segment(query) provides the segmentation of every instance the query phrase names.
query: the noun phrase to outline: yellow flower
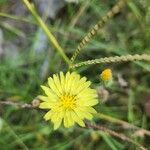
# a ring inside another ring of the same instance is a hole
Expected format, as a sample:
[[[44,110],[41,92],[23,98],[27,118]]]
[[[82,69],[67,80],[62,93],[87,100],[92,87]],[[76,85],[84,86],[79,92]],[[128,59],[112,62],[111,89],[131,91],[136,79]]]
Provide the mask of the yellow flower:
[[[102,72],[100,75],[101,80],[102,78],[102,81],[107,82],[111,80],[112,78],[112,73],[111,69],[106,69],[103,71]]]
[[[46,120],[50,120],[52,121],[54,125],[54,129],[58,129],[62,122],[63,122],[65,127],[68,128],[72,126],[76,123],[83,127],[86,125],[83,121],[85,119],[91,120],[93,116],[92,114],[96,113],[95,109],[91,107],[95,105],[98,103],[97,97],[96,90],[90,88],[91,82],[86,80],[85,76],[81,78],[80,75],[74,72],[70,73],[71,72],[67,72],[65,76],[61,71],[58,75],[53,74],[53,78],[49,77],[48,79],[48,83],[49,87],[43,86],[41,86],[42,88],[45,92],[46,96],[40,96],[40,99],[44,102],[41,102],[39,107],[42,109],[49,109],[49,111],[45,114],[44,119]]]

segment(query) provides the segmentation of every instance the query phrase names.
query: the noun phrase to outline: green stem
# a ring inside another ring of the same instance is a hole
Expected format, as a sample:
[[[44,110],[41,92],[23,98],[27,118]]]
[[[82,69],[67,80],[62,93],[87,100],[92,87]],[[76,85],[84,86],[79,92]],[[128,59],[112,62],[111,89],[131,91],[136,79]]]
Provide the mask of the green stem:
[[[107,128],[101,125],[97,125],[92,123],[86,123],[86,127],[88,128],[92,128],[93,129],[102,131],[108,134],[121,139],[121,140],[129,142],[133,144],[139,149],[143,150],[147,150],[147,149],[137,142],[133,140],[129,137],[128,137],[125,135],[121,133],[119,133],[110,129]]]
[[[8,133],[12,134],[16,139],[16,143],[18,144],[21,144],[19,145],[23,148],[22,149],[26,150],[30,150],[28,148],[21,139],[9,125],[3,118],[2,120],[6,126],[6,127],[8,131]],[[0,117],[0,119],[1,119],[1,118]],[[18,142],[19,143],[17,143],[17,142]]]
[[[24,3],[29,10],[35,18],[38,24],[43,30],[47,36],[49,40],[53,45],[62,57],[67,64],[70,65],[70,61],[69,59],[64,52],[64,51],[57,41],[56,39],[48,28],[47,26],[41,18],[37,13],[35,9],[34,5],[30,4],[28,0],[23,0]]]
[[[150,136],[150,131],[147,130],[134,125],[125,121],[121,120],[117,118],[112,117],[108,115],[100,113],[98,113],[95,115],[97,118],[101,118],[99,119],[105,120],[109,122],[117,124],[122,126],[126,129],[132,129],[142,131],[145,135]]]
[[[121,56],[107,57],[98,59],[90,60],[81,62],[76,64],[72,64],[70,67],[70,68],[74,68],[79,67],[85,65],[99,64],[104,63],[109,63],[124,62],[130,61],[141,60],[150,61],[150,56],[149,54],[145,54],[139,55],[140,54],[137,54],[133,55],[129,55],[123,56],[125,55]]]
[[[77,48],[74,53],[72,57],[71,58],[71,62],[73,63],[78,55],[79,55],[80,52],[89,41],[97,34],[99,30],[103,28],[106,23],[115,15],[125,6],[126,0],[119,0],[112,8],[110,11],[108,11],[106,15],[102,17],[100,21],[91,29],[81,41],[77,47]]]
[[[21,17],[20,17],[13,15],[1,12],[0,11],[0,16],[3,17],[4,17],[15,20],[20,21],[26,22],[27,23],[36,24],[36,23],[28,19]]]

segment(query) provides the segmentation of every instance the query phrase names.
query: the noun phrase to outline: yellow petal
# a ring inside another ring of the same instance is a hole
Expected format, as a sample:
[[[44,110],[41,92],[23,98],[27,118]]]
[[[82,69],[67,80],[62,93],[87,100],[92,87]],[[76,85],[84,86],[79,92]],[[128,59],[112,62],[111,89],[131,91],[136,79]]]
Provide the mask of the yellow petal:
[[[52,119],[51,119],[54,125],[54,129],[55,131],[58,127],[59,129],[60,124],[61,126],[62,120],[64,115],[62,111],[61,112],[57,112],[53,115]]]
[[[61,94],[57,88],[57,87],[54,82],[53,78],[49,77],[48,80],[48,84],[53,92],[54,93],[59,97]]]
[[[76,90],[78,86],[77,82],[80,80],[80,75],[79,75],[76,73],[72,74],[74,75],[74,79],[72,81],[72,85],[70,90],[70,94],[71,93],[74,95],[76,95]]]
[[[78,100],[77,103],[78,105],[83,106],[93,106],[97,104],[98,102],[98,100],[96,99],[84,100],[85,99],[81,100]]]
[[[83,99],[89,98],[93,98],[91,99],[95,98],[99,97],[98,96],[96,92],[97,91],[92,89],[86,88],[88,89],[82,90],[79,94],[78,92],[77,98],[81,99],[85,98]]]
[[[67,115],[65,113],[64,120],[64,125],[67,129],[69,126],[69,124]]]
[[[55,85],[57,88],[60,94],[61,93],[62,94],[63,93],[62,90],[61,84],[58,76],[54,75],[53,76],[53,77]]]
[[[39,100],[47,102],[45,101],[48,101],[48,97],[40,95],[38,97]]]
[[[72,110],[71,115],[75,122],[79,124],[80,126],[85,127],[85,123],[83,122],[81,118],[79,118],[79,116],[73,111]]]
[[[45,115],[44,118],[46,121],[51,119],[51,118],[53,114],[53,112],[52,111],[48,111]]]
[[[84,118],[91,120],[93,117],[90,113],[85,111],[81,109],[80,108],[79,106],[78,108],[74,109],[75,113],[82,119],[86,119]]]
[[[60,109],[60,111],[54,113],[52,117],[51,118],[52,123],[53,121],[54,126],[54,130],[55,130],[61,125],[63,117],[64,117],[64,113],[63,109]]]
[[[51,89],[45,86],[41,86],[41,87],[44,91],[45,93],[48,97],[50,101],[57,101],[58,99],[57,95],[54,94],[56,93],[53,93]]]
[[[64,72],[60,72],[60,80],[62,91],[64,94],[65,92],[64,86],[65,82],[65,77],[63,73]]]
[[[84,107],[84,106],[80,108],[90,113],[95,114],[97,113],[95,109],[92,107],[88,106]]]
[[[55,122],[54,123],[54,130],[55,130],[59,128],[62,122],[62,118],[60,118]]]
[[[68,87],[69,89],[68,81],[70,78],[70,72],[67,72],[66,74],[64,86],[65,92],[68,93]]]
[[[51,120],[53,123],[57,122],[57,121],[60,117],[59,118],[59,113],[58,112],[54,112],[51,118]]]
[[[90,81],[86,81],[86,78],[85,77],[81,78],[77,85],[79,86],[77,87],[76,92],[77,94],[83,90],[87,88],[91,85],[91,82]]]
[[[66,82],[67,80],[65,87],[65,91],[66,93],[70,93],[71,96],[71,93],[72,95],[71,90],[75,76],[75,73],[71,73],[69,77],[68,76],[68,80],[66,77]]]
[[[70,127],[74,125],[74,121],[71,115],[71,110],[66,110],[66,115],[68,122],[68,126]]]
[[[53,107],[54,107],[55,103],[46,102],[42,102],[41,104],[40,102],[39,108],[44,109],[49,109]]]

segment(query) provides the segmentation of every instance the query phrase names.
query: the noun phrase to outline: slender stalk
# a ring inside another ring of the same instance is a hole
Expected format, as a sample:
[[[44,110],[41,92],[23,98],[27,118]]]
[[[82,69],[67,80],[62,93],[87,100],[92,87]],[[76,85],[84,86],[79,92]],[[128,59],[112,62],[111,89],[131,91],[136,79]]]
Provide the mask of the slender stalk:
[[[147,130],[134,125],[122,120],[109,116],[105,114],[99,113],[98,112],[95,116],[98,118],[105,120],[109,122],[117,124],[123,126],[123,128],[128,129],[138,130],[143,132],[145,135],[150,136],[150,131]]]
[[[124,62],[130,61],[141,60],[150,61],[150,56],[149,54],[145,54],[139,55],[140,54],[136,54],[134,55],[128,55],[124,56],[124,55],[122,56],[108,57],[97,59],[85,61],[75,64],[73,64],[69,67],[72,68],[74,68],[79,67],[85,65],[99,64],[104,63],[109,63]]]
[[[94,37],[92,36],[95,36],[101,28],[103,28],[106,23],[115,15],[124,7],[126,0],[119,0],[105,16],[103,16],[101,20],[93,27],[81,41],[77,47],[77,48],[74,53],[71,59],[72,64],[80,52],[83,47]]]
[[[29,4],[31,3],[27,0],[23,0],[24,3],[28,9],[32,14],[35,18],[38,24],[43,30],[47,36],[49,40],[53,45],[62,57],[64,60],[68,65],[70,64],[70,60],[69,59],[64,52],[64,51],[61,46],[60,46],[58,42],[54,36],[48,28],[47,26],[41,18],[37,13],[33,4]]]
[[[131,129],[138,130],[142,131],[145,135],[150,136],[150,131],[147,130],[136,126],[125,121],[109,116],[105,114],[99,113],[98,113],[94,116],[96,117],[107,121],[113,123],[123,126],[123,128],[127,129]],[[13,106],[21,109],[25,108],[29,109],[33,109],[38,108],[40,101],[39,103],[39,99],[38,97],[36,98],[31,102],[33,103],[21,103],[10,101],[11,100],[0,101],[0,105],[4,105]]]
[[[28,19],[21,17],[20,17],[13,15],[1,12],[0,11],[0,16],[3,17],[4,17],[15,20],[20,21],[26,22],[27,23],[36,24],[36,23]]]
[[[72,20],[70,24],[70,27],[73,28],[75,26],[79,19],[83,14],[89,5],[90,5],[91,1],[89,0],[87,0],[85,3],[83,2],[80,8],[75,16]]]
[[[38,98],[38,97],[34,99],[33,100],[31,103],[22,103],[14,102],[10,100],[1,101],[0,99],[0,105],[4,105],[13,106],[20,109],[26,108],[29,109],[37,109],[39,106],[40,102]]]
[[[107,121],[110,122],[122,125],[123,126],[127,129],[136,129],[142,131],[143,131],[143,133],[149,136],[150,136],[150,131],[148,131],[144,129],[138,127],[127,122],[114,118],[110,116],[106,116],[108,115],[97,113],[99,114],[95,114],[97,115],[95,116],[99,118]],[[89,128],[101,130],[111,135],[119,138],[125,141],[131,142],[132,143],[136,145],[136,146],[140,146],[142,150],[143,149],[144,150],[144,146],[143,148],[142,146],[131,139],[125,136],[124,134],[118,133],[114,131],[109,129],[102,126],[89,123],[86,122],[86,126]],[[39,99],[37,96],[32,102],[31,104],[25,103],[23,104],[15,102],[9,101],[5,100],[7,101],[0,101],[0,105],[3,105],[14,106],[21,109],[25,108],[30,109],[34,109],[38,108],[40,101],[39,103]]]
[[[9,124],[3,119],[2,119],[4,123],[5,124],[8,131],[8,133],[12,134],[16,139],[16,143],[17,141],[18,143],[21,147],[20,149],[26,150],[30,150],[29,149],[21,139],[15,132]]]
[[[103,131],[108,134],[121,139],[121,140],[126,141],[135,145],[137,145],[135,146],[142,150],[146,150],[147,149],[140,144],[136,142],[130,138],[125,135],[121,133],[116,132],[107,128],[103,126],[89,123],[86,123],[86,126],[89,128],[96,129],[94,130],[99,130]]]

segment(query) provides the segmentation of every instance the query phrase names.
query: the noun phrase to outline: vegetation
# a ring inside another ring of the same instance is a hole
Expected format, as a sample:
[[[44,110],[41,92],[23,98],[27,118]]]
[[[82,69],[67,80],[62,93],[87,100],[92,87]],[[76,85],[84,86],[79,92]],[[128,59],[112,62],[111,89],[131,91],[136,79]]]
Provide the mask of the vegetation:
[[[68,3],[60,10],[55,19],[51,19],[44,13],[40,14],[37,10],[36,5],[32,5],[27,0],[17,1],[14,5],[14,1],[0,0],[0,149],[5,150],[13,149],[54,150],[81,149],[122,150],[127,149],[131,150],[138,149],[149,149],[150,131],[150,112],[149,108],[150,104],[150,55],[149,51],[150,47],[149,41],[150,37],[150,4],[149,0],[126,0],[125,5],[118,5],[118,1],[98,0],[81,0],[78,4]],[[95,108],[98,112],[91,122],[86,122],[86,127],[83,128],[78,126],[67,128],[62,127],[55,131],[51,123],[44,121],[43,116],[45,112],[37,108],[38,103],[37,96],[43,93],[40,86],[46,83],[48,77],[61,71],[66,72],[69,70],[78,72],[82,76],[86,76],[92,83],[92,87],[96,89],[99,97],[99,103]],[[103,83],[100,78],[100,73],[107,68],[110,68],[113,75],[111,84]],[[94,25],[100,20],[103,20],[98,23],[98,29],[92,30]],[[112,12],[111,17],[104,18],[108,12]],[[84,40],[82,40],[86,35],[90,35]],[[113,6],[114,10],[110,10]],[[81,44],[78,46],[81,40]]]

